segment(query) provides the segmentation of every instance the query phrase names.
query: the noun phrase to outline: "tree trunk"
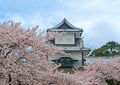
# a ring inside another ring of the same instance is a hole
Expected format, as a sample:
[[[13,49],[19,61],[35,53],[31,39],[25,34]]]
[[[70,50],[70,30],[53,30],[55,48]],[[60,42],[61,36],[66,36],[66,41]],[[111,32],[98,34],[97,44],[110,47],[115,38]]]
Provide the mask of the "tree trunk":
[[[12,79],[10,74],[8,74],[8,79],[9,77],[8,82],[8,84],[11,85],[10,82],[11,84]]]
[[[110,85],[119,85],[118,82],[118,81],[112,79],[110,80],[106,80],[107,84]]]

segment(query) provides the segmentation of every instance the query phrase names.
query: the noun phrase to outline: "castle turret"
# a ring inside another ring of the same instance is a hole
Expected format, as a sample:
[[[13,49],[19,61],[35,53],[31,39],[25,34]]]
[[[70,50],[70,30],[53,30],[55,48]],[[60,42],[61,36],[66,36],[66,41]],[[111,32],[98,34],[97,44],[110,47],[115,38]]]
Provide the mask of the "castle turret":
[[[87,55],[90,51],[90,49],[89,48],[85,48],[84,46],[84,42],[81,36],[82,36],[83,30],[84,29],[78,28],[76,27],[71,24],[65,19],[63,19],[59,24],[53,27],[48,29],[47,32],[65,32],[65,33],[57,38],[56,38],[51,42],[55,45],[59,47],[62,47],[63,49],[66,53],[70,53],[70,55],[60,55],[60,54],[53,56],[55,57],[50,57],[49,55],[48,59],[54,61],[55,61],[62,64],[60,65],[63,67],[82,67],[84,63],[84,59],[83,57]]]

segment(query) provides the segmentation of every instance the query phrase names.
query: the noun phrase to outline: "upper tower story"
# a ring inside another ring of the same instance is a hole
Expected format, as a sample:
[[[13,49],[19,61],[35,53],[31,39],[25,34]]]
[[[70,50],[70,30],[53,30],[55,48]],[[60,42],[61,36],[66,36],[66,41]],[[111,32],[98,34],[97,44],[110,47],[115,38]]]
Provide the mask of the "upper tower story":
[[[58,46],[64,46],[64,47],[69,46],[72,47],[70,46],[75,47],[79,47],[80,50],[80,47],[83,47],[83,42],[81,37],[83,32],[83,29],[79,28],[78,28],[74,26],[70,23],[64,18],[59,24],[53,27],[48,29],[47,32],[63,32],[65,33],[61,36],[53,40],[52,39],[52,43],[53,43]]]

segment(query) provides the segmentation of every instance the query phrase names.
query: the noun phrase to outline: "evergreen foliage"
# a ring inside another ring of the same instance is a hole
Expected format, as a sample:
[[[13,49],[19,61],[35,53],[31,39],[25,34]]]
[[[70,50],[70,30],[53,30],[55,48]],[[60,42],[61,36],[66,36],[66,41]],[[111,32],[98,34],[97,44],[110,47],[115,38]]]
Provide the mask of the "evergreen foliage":
[[[93,50],[91,54],[89,55],[92,56],[115,56],[120,55],[120,44],[119,43],[114,41],[111,41],[109,42],[97,49]]]

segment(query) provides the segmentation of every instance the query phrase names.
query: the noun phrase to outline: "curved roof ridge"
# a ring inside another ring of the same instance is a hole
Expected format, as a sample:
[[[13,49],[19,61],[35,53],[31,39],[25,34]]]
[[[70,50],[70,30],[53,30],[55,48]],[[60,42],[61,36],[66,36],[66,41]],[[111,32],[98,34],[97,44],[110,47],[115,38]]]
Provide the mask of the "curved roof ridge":
[[[53,28],[57,28],[61,26],[61,25],[65,23],[72,28],[76,28],[78,27],[76,27],[70,23],[68,21],[65,17],[59,24],[53,27]],[[80,28],[78,28],[78,29],[79,29]]]
[[[64,19],[64,22],[68,25],[73,28],[78,28],[76,27],[69,22],[68,21],[65,17]]]

